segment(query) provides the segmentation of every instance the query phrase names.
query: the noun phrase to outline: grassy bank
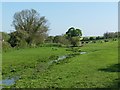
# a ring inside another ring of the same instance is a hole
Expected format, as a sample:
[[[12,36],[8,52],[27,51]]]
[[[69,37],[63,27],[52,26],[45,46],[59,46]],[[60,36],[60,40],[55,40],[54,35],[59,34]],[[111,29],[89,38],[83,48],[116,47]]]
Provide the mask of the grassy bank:
[[[102,43],[96,43],[86,44],[85,46],[81,47],[81,50],[86,52],[86,54],[78,55],[74,57],[65,59],[66,60],[59,63],[56,63],[49,67],[47,66],[49,61],[56,59],[56,56],[59,56],[71,53],[71,51],[66,51],[66,49],[64,48],[44,47],[34,48],[30,48],[18,50],[16,50],[9,52],[4,52],[3,55],[3,78],[16,76],[20,76],[19,80],[11,87],[30,88],[38,87],[41,88],[58,88],[56,87],[63,88],[96,88],[113,87],[117,87],[118,73],[119,72],[118,67],[119,66],[118,61],[118,47],[117,41]]]

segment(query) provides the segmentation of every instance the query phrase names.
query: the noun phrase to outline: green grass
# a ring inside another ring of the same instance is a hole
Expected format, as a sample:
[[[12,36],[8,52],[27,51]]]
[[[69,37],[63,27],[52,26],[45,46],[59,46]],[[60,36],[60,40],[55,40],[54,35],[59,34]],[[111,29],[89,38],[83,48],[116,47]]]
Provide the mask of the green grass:
[[[59,56],[71,53],[70,51],[66,51],[65,48],[59,48],[56,50],[54,50],[50,47],[30,48],[26,49],[16,50],[9,52],[3,53],[3,78],[5,78],[9,76],[11,77],[16,75],[20,76],[20,79],[11,87],[30,88],[36,88],[34,87],[41,88],[58,88],[56,87],[63,88],[102,88],[113,87],[117,87],[117,85],[118,75],[119,71],[117,67],[119,66],[118,61],[118,42],[116,41],[112,42],[111,40],[111,42],[90,44],[87,44],[81,48],[82,51],[86,51],[87,53],[82,55],[78,55],[74,57],[66,59],[66,60],[59,63],[53,64],[53,65],[49,67],[47,63],[55,57],[51,58],[49,57],[54,56]],[[13,69],[12,73],[10,69],[11,68]]]
[[[41,47],[39,48],[29,48],[17,50],[15,50],[8,52],[3,52],[3,57],[2,55],[3,60],[2,65],[3,65],[2,69],[3,67],[3,78],[10,76],[13,76],[14,74],[18,74],[23,72],[24,71],[29,68],[34,68],[37,63],[39,62],[43,63],[41,62],[47,62],[51,59],[49,59],[50,57],[55,55],[56,56],[63,55],[68,52],[63,48],[57,48],[57,50],[53,50],[51,46],[50,48],[48,47]],[[10,71],[14,70],[13,73]]]

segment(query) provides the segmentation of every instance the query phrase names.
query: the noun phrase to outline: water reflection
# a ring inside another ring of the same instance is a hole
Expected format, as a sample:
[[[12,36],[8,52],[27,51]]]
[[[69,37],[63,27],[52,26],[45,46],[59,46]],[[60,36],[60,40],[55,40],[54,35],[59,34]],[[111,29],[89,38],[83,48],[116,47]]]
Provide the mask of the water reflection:
[[[4,86],[9,86],[15,84],[15,81],[19,79],[19,77],[15,76],[17,77],[10,78],[4,79],[6,80],[2,80],[1,79],[0,84]],[[2,86],[2,88],[3,88],[3,87]]]

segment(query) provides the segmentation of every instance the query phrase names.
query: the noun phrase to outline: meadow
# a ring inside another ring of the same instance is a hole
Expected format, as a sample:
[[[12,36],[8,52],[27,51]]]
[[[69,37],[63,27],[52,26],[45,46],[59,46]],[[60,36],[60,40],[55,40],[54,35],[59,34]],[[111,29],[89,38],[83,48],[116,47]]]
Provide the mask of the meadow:
[[[118,87],[118,74],[120,71],[118,68],[120,66],[118,63],[118,41],[108,41],[110,42],[106,42],[100,43],[101,42],[96,43],[92,43],[86,44],[81,47],[74,48],[56,47],[44,47],[30,48],[14,50],[9,51],[5,52],[2,53],[2,74],[3,80],[7,78],[18,77],[19,79],[15,81],[16,82],[12,85],[8,86],[5,87],[28,88],[114,88]],[[69,55],[72,57],[65,58],[62,60],[51,64],[50,61],[58,59],[59,56],[63,56],[65,55]],[[77,49],[87,53],[81,54],[77,54],[81,52],[80,51],[76,51],[74,50],[79,50]]]

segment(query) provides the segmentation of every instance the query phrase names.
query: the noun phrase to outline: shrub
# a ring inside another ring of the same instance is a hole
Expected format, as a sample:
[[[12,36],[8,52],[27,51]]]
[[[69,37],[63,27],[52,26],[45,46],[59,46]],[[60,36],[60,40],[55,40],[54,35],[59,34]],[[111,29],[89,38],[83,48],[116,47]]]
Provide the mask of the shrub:
[[[94,43],[96,43],[96,41],[91,41]]]
[[[107,39],[105,39],[104,42],[109,42],[109,40]]]
[[[2,50],[5,51],[9,50],[11,47],[9,43],[7,42],[2,42]]]
[[[15,47],[20,48],[24,48],[28,46],[26,41],[25,40],[21,40],[17,46]]]
[[[90,43],[88,42],[90,41],[86,41],[86,44]]]
[[[116,37],[115,39],[114,37],[113,41],[117,41]]]
[[[84,41],[82,41],[81,44],[84,44]]]

